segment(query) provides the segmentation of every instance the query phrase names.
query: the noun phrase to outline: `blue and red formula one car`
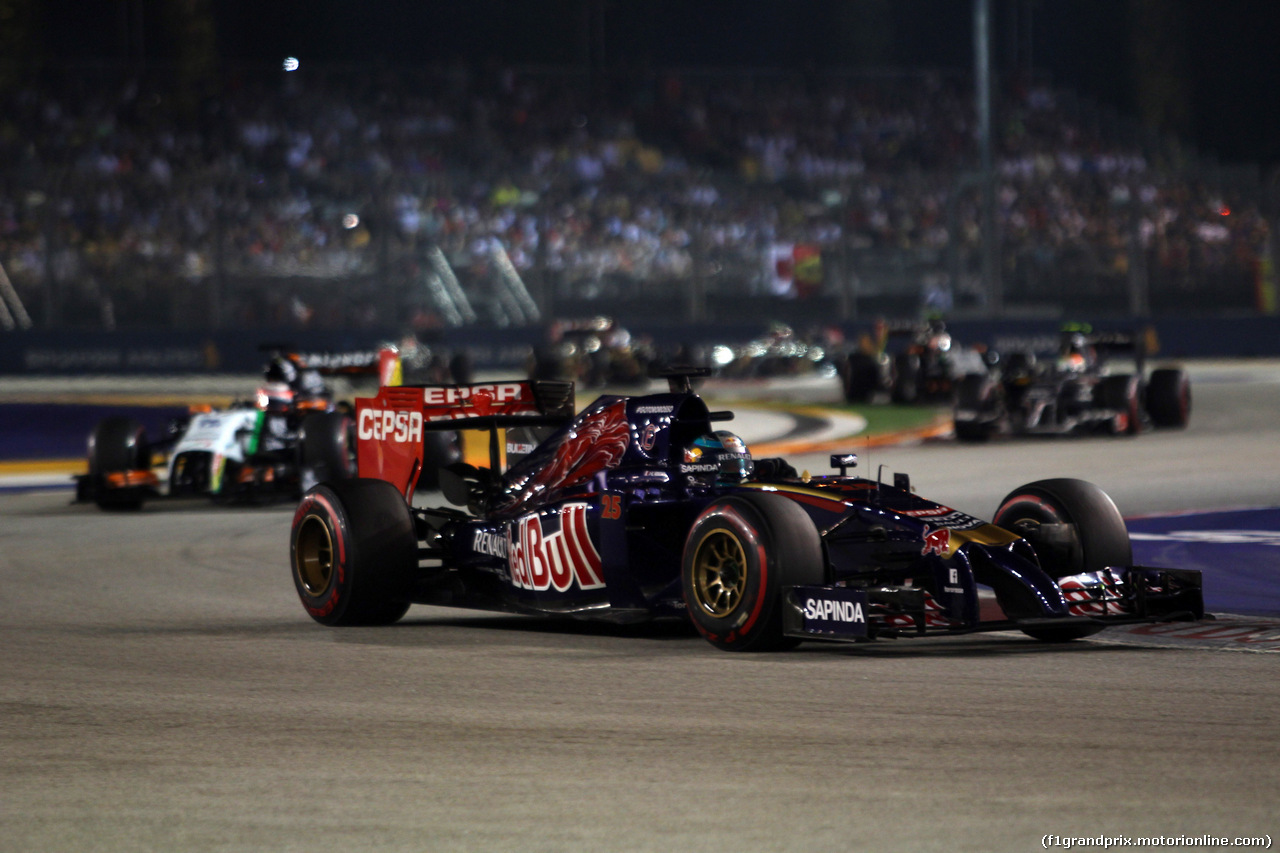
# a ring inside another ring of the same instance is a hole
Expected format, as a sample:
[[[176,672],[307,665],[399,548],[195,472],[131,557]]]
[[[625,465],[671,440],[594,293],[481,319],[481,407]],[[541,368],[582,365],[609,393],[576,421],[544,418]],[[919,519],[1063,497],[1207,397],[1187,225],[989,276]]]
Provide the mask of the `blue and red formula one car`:
[[[740,438],[718,427],[733,414],[713,411],[692,390],[691,369],[668,373],[669,392],[635,396],[602,396],[577,413],[571,383],[527,381],[444,386],[390,386],[355,402],[359,478],[316,485],[304,494],[291,524],[291,574],[305,610],[317,621],[332,626],[394,623],[415,603],[626,622],[665,617],[688,618],[711,644],[726,650],[778,650],[805,640],[851,641],[1017,629],[1044,641],[1083,638],[1113,623],[1202,618],[1203,605],[1199,572],[1133,566],[1128,534],[1114,503],[1096,486],[1074,479],[1043,480],[1012,491],[989,523],[917,496],[901,473],[889,483],[849,475],[854,455],[831,456],[832,474],[800,477],[782,458],[754,459]],[[490,430],[489,467],[457,463],[441,471],[442,494],[453,506],[417,508],[412,498],[423,461],[423,436],[430,430],[461,428]],[[983,587],[992,590],[1003,617],[984,621],[978,601]]]

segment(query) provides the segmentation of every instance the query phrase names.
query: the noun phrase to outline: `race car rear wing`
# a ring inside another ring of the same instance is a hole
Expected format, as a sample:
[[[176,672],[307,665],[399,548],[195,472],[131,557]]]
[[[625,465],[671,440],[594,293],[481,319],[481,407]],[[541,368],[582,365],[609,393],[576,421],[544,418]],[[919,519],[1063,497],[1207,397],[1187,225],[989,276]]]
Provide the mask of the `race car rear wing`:
[[[1091,345],[1101,350],[1120,352],[1132,352],[1136,354],[1144,352],[1144,342],[1142,336],[1126,332],[1106,332],[1104,333],[1093,333],[1084,335],[1085,340]]]
[[[388,480],[410,499],[424,461],[423,433],[428,430],[489,430],[490,470],[500,468],[499,429],[518,426],[559,426],[575,416],[574,384],[567,381],[514,381],[460,385],[381,386],[375,396],[356,399],[356,443],[359,476]]]
[[[1100,357],[1105,359],[1115,354],[1131,354],[1140,373],[1143,370],[1146,360],[1158,352],[1159,342],[1153,327],[1131,331],[1094,332],[1089,324],[1066,324],[1061,331],[1064,336],[1074,333],[1081,334],[1088,345],[1093,347]]]
[[[265,343],[259,345],[259,350],[288,359],[298,370],[313,370],[324,376],[377,376],[380,385],[401,385],[401,369],[399,349],[389,344],[373,349],[342,351],[301,352],[290,343]]]
[[[1104,332],[1085,334],[1085,341],[1094,348],[1101,362],[1106,362],[1117,356],[1131,356],[1135,364],[1135,369],[1140,375],[1145,373],[1146,359],[1148,354],[1145,335],[1126,332]]]

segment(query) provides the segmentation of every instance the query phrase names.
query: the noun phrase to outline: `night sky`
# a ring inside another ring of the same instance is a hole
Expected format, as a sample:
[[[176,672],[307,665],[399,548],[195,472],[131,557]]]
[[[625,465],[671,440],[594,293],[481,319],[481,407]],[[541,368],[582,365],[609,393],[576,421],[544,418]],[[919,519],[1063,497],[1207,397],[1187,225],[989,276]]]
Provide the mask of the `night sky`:
[[[415,64],[457,59],[515,64],[596,64],[610,68],[741,66],[770,68],[927,67],[967,70],[972,67],[971,1],[959,0],[575,0],[198,0],[214,23],[217,53],[227,60],[275,63],[288,54],[306,61]],[[1163,50],[1171,113],[1149,119],[1223,161],[1280,165],[1280,3],[1272,0],[991,0],[996,71],[1005,79],[1029,65],[1039,75],[1138,117],[1151,110],[1135,70],[1149,60],[1139,56],[1145,45]],[[167,59],[164,0],[28,0],[42,17],[45,55],[67,59],[133,56]]]

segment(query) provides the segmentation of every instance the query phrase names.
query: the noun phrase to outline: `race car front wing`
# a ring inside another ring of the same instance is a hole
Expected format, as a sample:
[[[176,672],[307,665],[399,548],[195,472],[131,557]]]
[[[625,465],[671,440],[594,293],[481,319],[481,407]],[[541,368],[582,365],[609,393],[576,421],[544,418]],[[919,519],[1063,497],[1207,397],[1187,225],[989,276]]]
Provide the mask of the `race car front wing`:
[[[1029,615],[1014,619],[982,619],[977,595],[935,595],[925,587],[893,586],[860,587],[844,583],[819,586],[793,586],[783,594],[783,622],[785,635],[799,638],[851,642],[888,638],[1042,628],[1057,626],[1199,620],[1205,618],[1200,571],[1133,566],[1075,575],[1059,580],[1063,606],[1053,615]]]

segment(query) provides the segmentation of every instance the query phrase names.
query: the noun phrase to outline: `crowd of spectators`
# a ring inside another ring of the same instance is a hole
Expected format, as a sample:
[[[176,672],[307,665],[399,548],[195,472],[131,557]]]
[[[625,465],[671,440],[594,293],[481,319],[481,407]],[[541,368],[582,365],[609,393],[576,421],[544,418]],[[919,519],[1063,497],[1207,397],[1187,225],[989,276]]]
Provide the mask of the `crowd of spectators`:
[[[169,91],[151,75],[72,74],[0,92],[0,261],[24,298],[40,307],[56,293],[54,317],[62,321],[127,322],[125,307],[181,305],[175,294],[218,278],[228,321],[378,322],[377,308],[353,315],[347,303],[325,311],[287,282],[371,281],[409,294],[425,273],[427,249],[439,246],[468,288],[480,288],[496,247],[553,299],[625,295],[683,287],[695,277],[722,293],[789,293],[769,262],[776,244],[810,244],[827,253],[908,252],[940,260],[947,249],[974,256],[980,244],[981,198],[969,175],[977,167],[976,122],[966,81],[926,73],[884,78],[657,72],[593,79],[576,74],[454,67],[402,71],[342,68],[229,74],[203,94]],[[1202,183],[1169,149],[1114,135],[1046,87],[1001,93],[995,126],[998,215],[1006,270],[1060,268],[1064,255],[1088,259],[1087,271],[1126,274],[1137,239],[1151,263],[1192,277],[1206,269],[1249,269],[1263,250],[1267,229],[1254,198]],[[974,288],[933,275],[929,289]]]

